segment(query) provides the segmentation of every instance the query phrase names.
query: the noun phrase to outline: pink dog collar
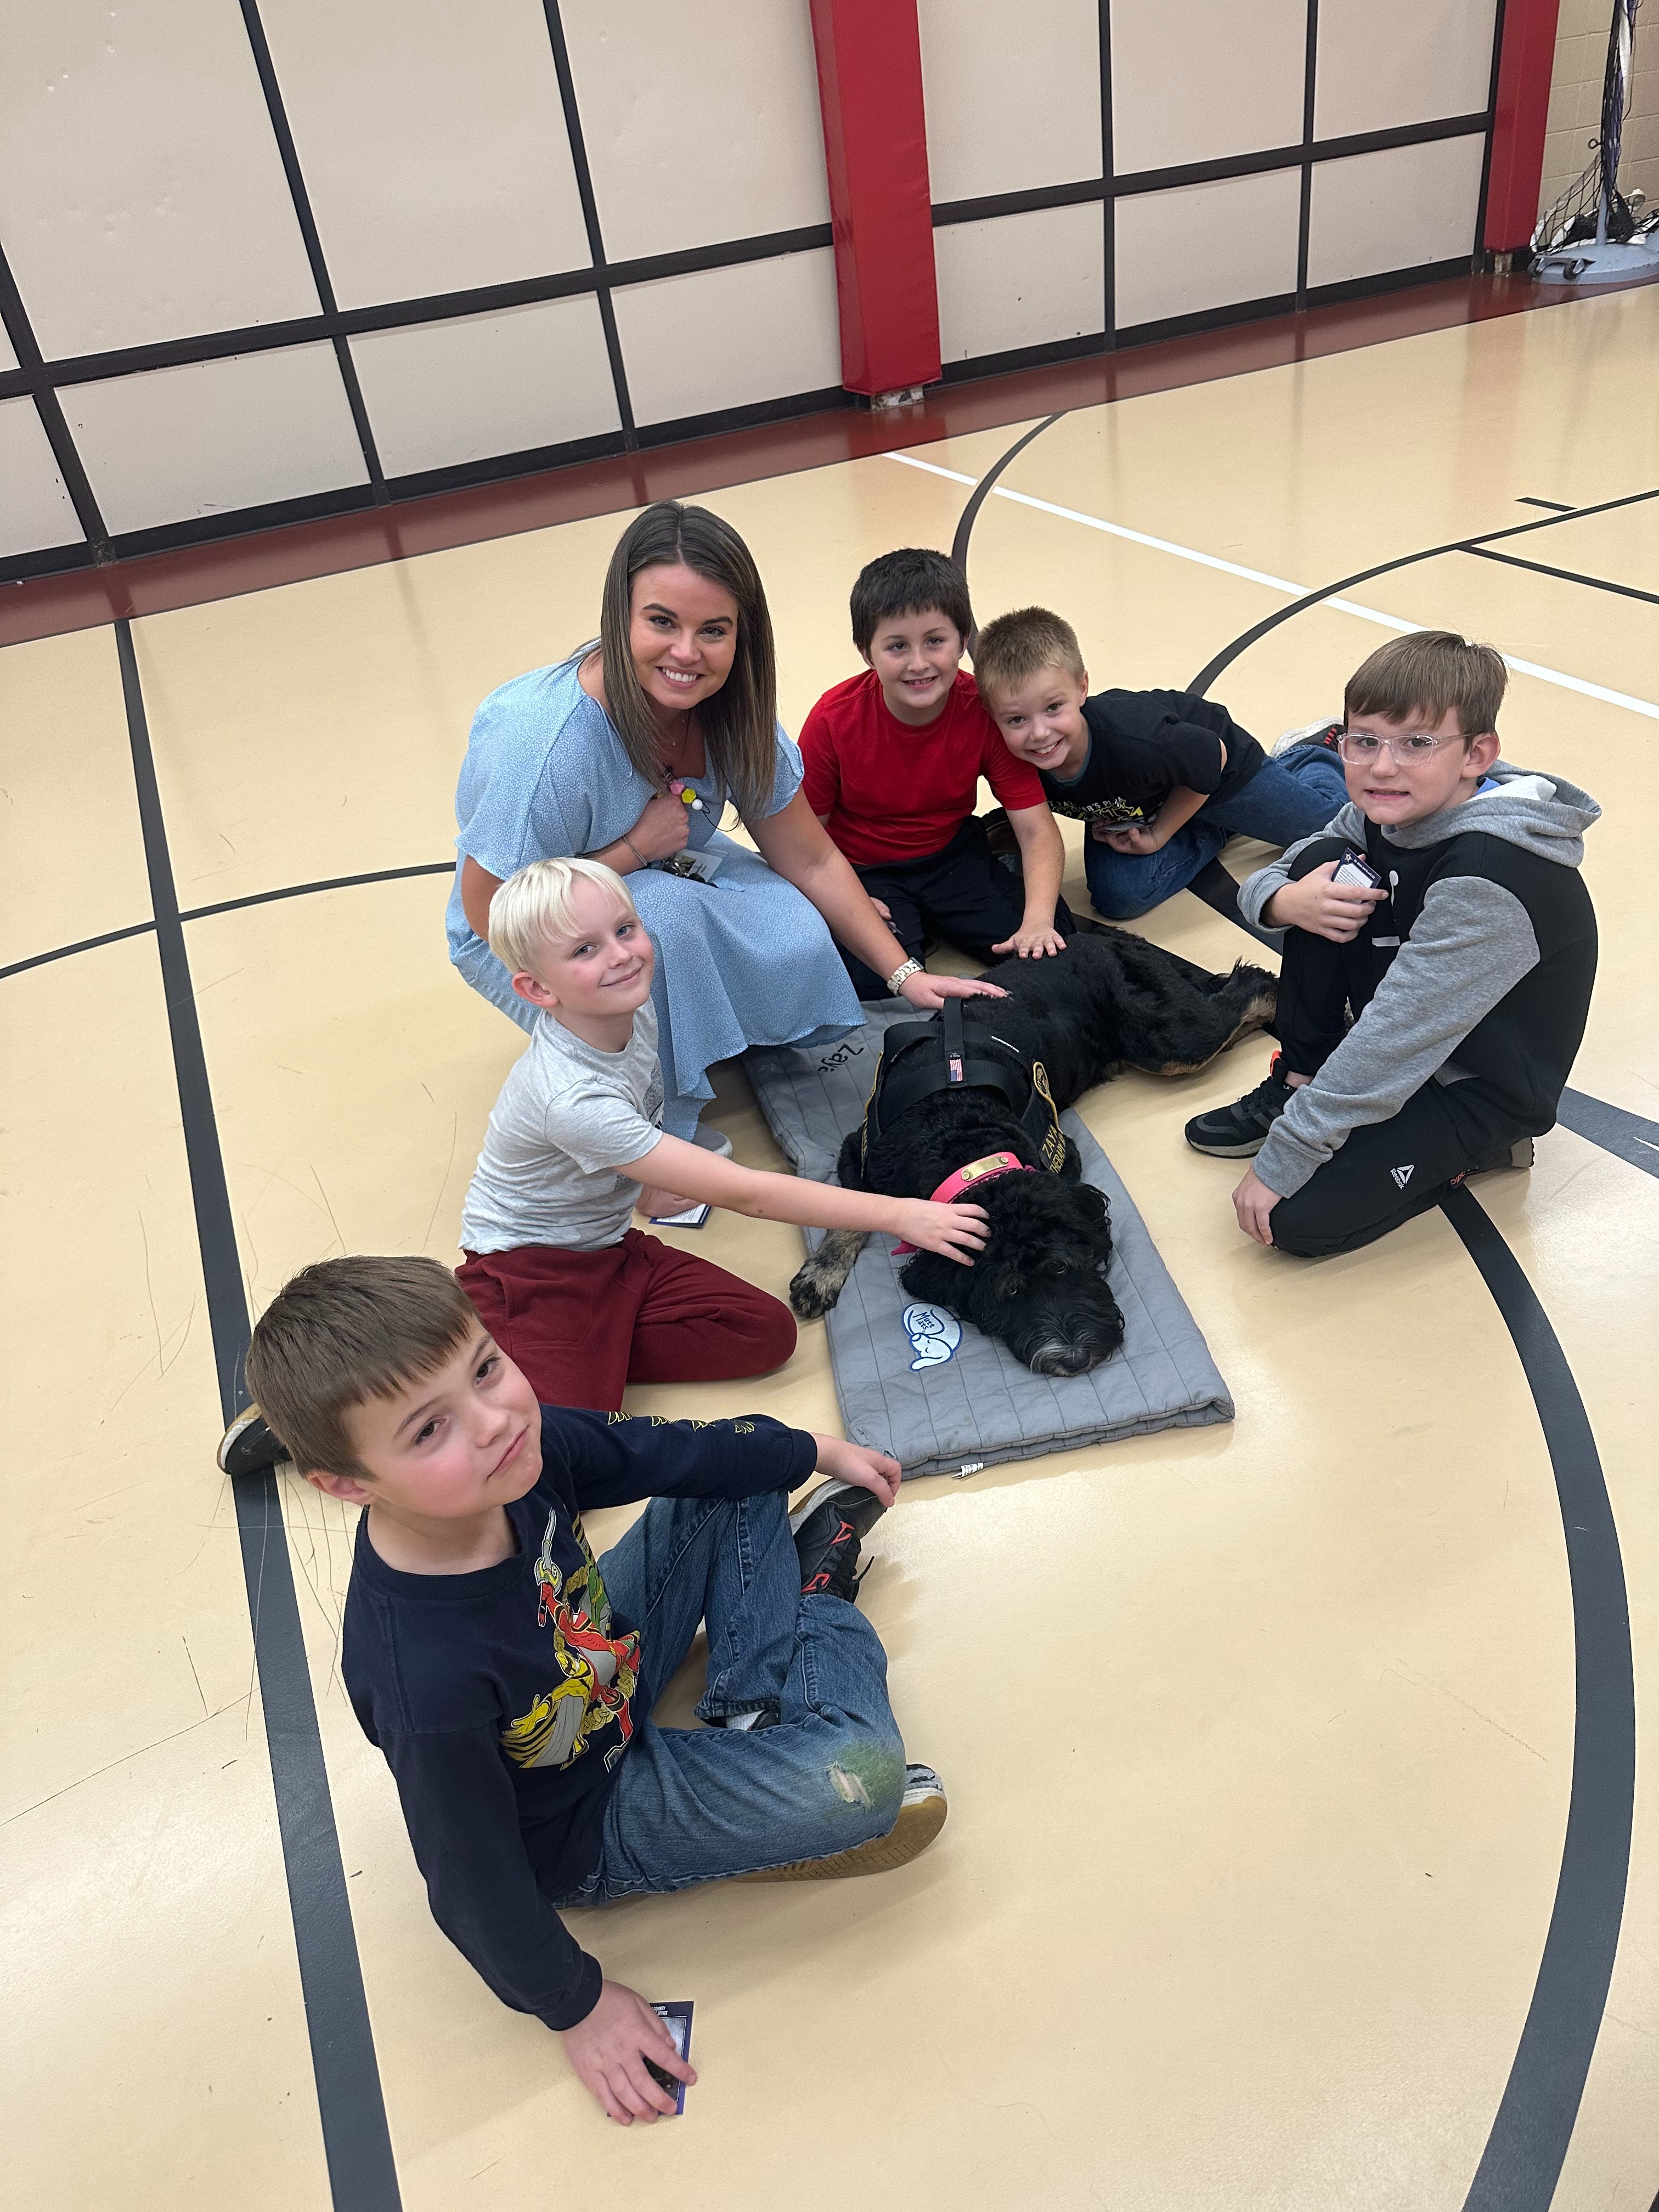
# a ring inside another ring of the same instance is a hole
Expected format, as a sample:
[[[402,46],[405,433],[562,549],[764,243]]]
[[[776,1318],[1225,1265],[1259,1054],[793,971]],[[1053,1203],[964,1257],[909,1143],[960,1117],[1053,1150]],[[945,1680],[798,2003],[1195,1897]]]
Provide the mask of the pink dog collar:
[[[931,1203],[951,1203],[975,1185],[1016,1172],[1036,1172],[1035,1169],[1005,1151],[979,1158],[954,1171],[931,1194]],[[893,1257],[914,1253],[918,1248],[902,1241],[892,1248]]]

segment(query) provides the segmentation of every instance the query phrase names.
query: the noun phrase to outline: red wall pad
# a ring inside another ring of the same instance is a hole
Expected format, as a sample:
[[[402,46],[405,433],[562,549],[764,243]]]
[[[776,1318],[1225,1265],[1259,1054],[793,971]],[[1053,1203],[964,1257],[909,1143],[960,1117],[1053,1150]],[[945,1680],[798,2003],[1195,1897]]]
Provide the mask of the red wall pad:
[[[843,386],[869,396],[938,380],[941,362],[919,35],[915,0],[811,0],[836,255]]]
[[[1504,252],[1528,246],[1536,222],[1557,28],[1559,0],[1507,0],[1504,15],[1483,243],[1487,251]]]

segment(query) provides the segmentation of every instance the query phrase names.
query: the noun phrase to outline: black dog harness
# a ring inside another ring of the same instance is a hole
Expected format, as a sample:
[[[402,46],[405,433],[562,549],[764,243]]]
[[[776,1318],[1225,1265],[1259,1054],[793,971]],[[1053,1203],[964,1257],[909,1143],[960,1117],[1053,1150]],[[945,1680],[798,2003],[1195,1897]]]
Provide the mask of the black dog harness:
[[[989,1014],[973,1013],[971,1036],[965,1024],[964,1006],[982,1003],[951,998],[939,1014],[924,1022],[897,1024],[885,1032],[881,1057],[864,1115],[860,1140],[860,1163],[866,1161],[870,1146],[921,1099],[957,1087],[993,1089],[1003,1095],[1044,1170],[1058,1174],[1065,1164],[1065,1143],[1046,1072],[1040,1060],[1027,1066],[1022,1053],[988,1029]]]

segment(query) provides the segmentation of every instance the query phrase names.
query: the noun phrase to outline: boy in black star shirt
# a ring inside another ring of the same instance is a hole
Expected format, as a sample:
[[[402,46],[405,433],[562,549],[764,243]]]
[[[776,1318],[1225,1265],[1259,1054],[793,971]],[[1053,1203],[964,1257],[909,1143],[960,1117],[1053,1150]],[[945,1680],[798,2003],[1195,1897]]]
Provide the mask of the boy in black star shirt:
[[[1135,918],[1183,888],[1238,834],[1282,847],[1322,830],[1346,800],[1342,769],[1334,750],[1319,739],[1291,744],[1271,758],[1218,702],[1179,691],[1111,690],[1091,695],[1077,637],[1070,625],[1046,609],[1029,608],[1000,617],[977,635],[974,652],[976,685],[1010,751],[1038,769],[1050,810],[1087,823],[1084,865],[1096,910],[1115,921]]]
[[[900,1468],[884,1455],[758,1417],[700,1424],[538,1407],[525,1378],[495,1346],[452,1274],[434,1260],[354,1257],[313,1265],[288,1285],[258,1322],[246,1365],[270,1430],[319,1489],[362,1507],[344,1616],[343,1670],[358,1719],[390,1765],[435,1919],[504,2002],[561,2032],[572,2065],[611,2118],[625,2124],[675,2107],[647,2065],[694,2081],[652,2008],[581,1951],[555,1909],[726,1878],[789,1879],[872,1872],[902,1863],[933,1838],[945,1818],[945,1793],[930,1769],[905,1765],[878,1636],[852,1603],[860,1537],[895,1496]],[[699,1729],[658,1729],[650,1711],[705,1620],[710,1656]],[[582,1529],[581,1510],[649,1498],[646,1513],[597,1561]],[[834,1477],[791,1517],[787,1494],[817,1468]]]

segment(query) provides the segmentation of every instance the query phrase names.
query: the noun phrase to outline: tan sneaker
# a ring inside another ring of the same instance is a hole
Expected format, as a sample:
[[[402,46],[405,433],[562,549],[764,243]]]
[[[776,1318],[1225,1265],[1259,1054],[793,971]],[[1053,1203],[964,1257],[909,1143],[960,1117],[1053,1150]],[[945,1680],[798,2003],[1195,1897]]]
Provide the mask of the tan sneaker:
[[[750,1881],[830,1880],[892,1870],[915,1858],[935,1839],[946,1819],[947,1802],[942,1783],[934,1771],[922,1764],[909,1764],[898,1818],[890,1831],[860,1845],[834,1855],[763,1869],[737,1878]]]

